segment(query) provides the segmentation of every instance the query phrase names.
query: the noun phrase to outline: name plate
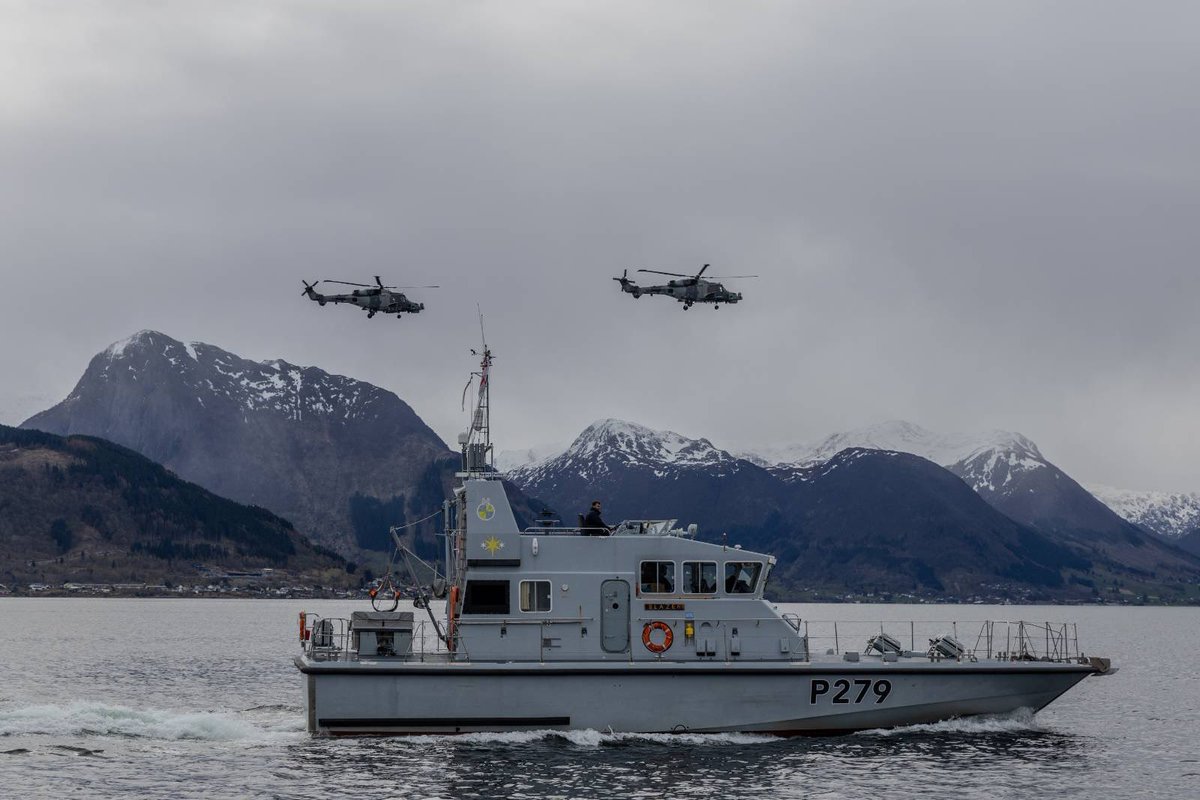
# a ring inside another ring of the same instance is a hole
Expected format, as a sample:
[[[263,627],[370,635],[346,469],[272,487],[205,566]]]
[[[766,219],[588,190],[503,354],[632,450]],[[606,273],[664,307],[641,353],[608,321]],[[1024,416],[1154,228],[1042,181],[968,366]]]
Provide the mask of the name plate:
[[[685,604],[676,602],[676,603],[644,603],[644,609],[648,611],[680,611],[685,610]]]

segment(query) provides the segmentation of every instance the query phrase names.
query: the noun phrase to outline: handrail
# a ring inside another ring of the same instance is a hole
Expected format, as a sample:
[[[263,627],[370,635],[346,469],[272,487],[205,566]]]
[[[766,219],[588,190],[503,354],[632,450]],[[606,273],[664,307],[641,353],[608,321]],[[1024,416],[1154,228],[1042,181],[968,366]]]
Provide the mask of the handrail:
[[[742,653],[732,653],[739,660],[777,660],[812,661],[812,652],[839,656],[853,651],[863,657],[889,658],[880,651],[870,652],[868,639],[885,633],[907,647],[897,655],[906,658],[927,658],[931,660],[1083,662],[1087,659],[1080,646],[1075,622],[1035,622],[1020,620],[984,620],[962,621],[911,620],[882,622],[802,619],[795,613],[787,612],[777,617],[727,618],[709,620],[719,641],[725,645],[710,656],[728,658],[731,653],[731,632],[738,627]],[[309,614],[301,644],[305,655],[318,661],[350,661],[360,657],[375,659],[375,654],[357,654],[350,619]],[[413,621],[410,649],[394,654],[396,659],[424,661],[430,658],[471,661],[461,638],[455,651],[450,651],[428,621]],[[463,626],[551,627],[590,624],[597,617],[505,618],[459,620]],[[763,651],[745,647],[746,642],[781,638],[781,629],[768,624],[781,618],[795,642],[773,658],[762,658]],[[633,627],[651,620],[664,620],[675,623],[691,622],[684,616],[632,616]],[[530,651],[527,658],[546,659],[546,637],[538,636],[536,653]],[[693,660],[697,655],[681,650],[665,660]],[[944,643],[940,650],[934,645],[945,636],[954,637],[948,648]],[[978,630],[973,642],[959,631]],[[634,661],[636,651],[631,647],[629,657]]]
[[[934,650],[933,643],[947,634],[963,644],[963,658],[997,660],[1031,660],[1061,662],[1077,661],[1085,657],[1079,645],[1077,625],[1072,622],[1034,622],[1022,620],[896,620],[885,622],[805,619],[803,623],[813,649],[818,652],[832,643],[832,654],[867,651],[860,637],[886,633],[909,646],[906,650],[911,656],[928,655],[933,658],[945,658]],[[973,630],[978,627],[973,646],[960,632]]]
[[[595,617],[580,617],[576,618],[551,618],[531,619],[509,618],[496,618],[483,620],[477,619],[459,619],[457,624],[464,626],[499,625],[538,625],[561,624],[580,624],[595,621]]]
[[[301,643],[304,654],[315,660],[330,661],[345,661],[360,656],[354,647],[351,619],[336,617],[322,617],[317,614],[308,614],[306,628],[308,635]],[[396,653],[396,658],[414,658],[422,662],[427,657],[435,655],[447,655],[451,653],[434,627],[426,619],[413,622],[410,649],[404,653]],[[432,649],[427,646],[433,644]]]

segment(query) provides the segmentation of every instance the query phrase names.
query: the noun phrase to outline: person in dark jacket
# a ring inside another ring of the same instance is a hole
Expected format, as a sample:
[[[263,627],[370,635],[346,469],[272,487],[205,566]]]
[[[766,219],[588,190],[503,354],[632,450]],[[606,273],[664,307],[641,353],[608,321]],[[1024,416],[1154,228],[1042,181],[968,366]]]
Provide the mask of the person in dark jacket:
[[[611,533],[611,529],[603,520],[601,516],[601,504],[598,499],[591,504],[591,509],[583,520],[583,535],[591,535],[606,536]]]

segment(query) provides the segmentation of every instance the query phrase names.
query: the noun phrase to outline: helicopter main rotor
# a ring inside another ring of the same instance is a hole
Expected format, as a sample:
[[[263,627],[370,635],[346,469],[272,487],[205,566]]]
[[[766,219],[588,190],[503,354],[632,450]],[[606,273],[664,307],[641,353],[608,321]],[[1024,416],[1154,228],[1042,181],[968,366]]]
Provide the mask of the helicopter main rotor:
[[[384,286],[377,275],[376,277],[376,284],[367,284],[337,280],[328,279],[324,279],[324,282],[329,283],[367,288],[384,289],[425,289],[440,288],[440,285],[408,286]]]
[[[654,270],[646,269],[638,269],[637,272],[649,273],[682,278],[697,280],[703,275],[710,265],[706,263],[697,274],[691,275]],[[710,276],[708,280],[724,280],[748,278],[757,278],[757,275],[736,275],[734,276]]]

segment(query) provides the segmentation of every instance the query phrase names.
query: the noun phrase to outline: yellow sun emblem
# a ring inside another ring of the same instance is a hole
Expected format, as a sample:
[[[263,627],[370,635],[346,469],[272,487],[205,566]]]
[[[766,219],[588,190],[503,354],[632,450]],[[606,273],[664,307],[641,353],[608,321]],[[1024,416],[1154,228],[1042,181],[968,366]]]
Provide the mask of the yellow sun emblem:
[[[485,540],[482,544],[483,549],[487,550],[490,555],[496,555],[494,554],[504,547],[504,543],[496,537],[492,536]]]

